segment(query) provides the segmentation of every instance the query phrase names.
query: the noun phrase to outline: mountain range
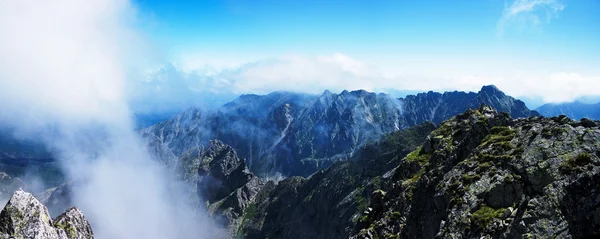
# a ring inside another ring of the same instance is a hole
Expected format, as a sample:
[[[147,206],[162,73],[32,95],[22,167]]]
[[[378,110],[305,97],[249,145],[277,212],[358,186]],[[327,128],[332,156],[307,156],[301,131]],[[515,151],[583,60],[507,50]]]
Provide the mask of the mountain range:
[[[364,91],[344,91],[338,94],[327,91],[318,96],[287,92],[276,92],[266,95],[243,95],[215,110],[192,108],[155,125],[138,130],[150,152],[189,186],[189,196],[197,200],[196,207],[204,211],[235,238],[595,238],[600,235],[600,194],[597,186],[600,181],[600,122],[584,118],[577,122],[566,116],[544,117],[534,110],[529,110],[523,102],[508,96],[494,86],[485,86],[478,92],[427,92],[400,98]],[[47,163],[55,163],[48,154],[33,144],[5,134],[0,143],[2,169],[12,169],[9,173],[0,173],[0,199],[9,200],[0,215],[0,237],[71,238],[93,238],[91,227],[79,209],[71,207],[71,197],[79,182],[64,183],[32,195],[18,188],[31,189],[20,177],[32,168],[42,169],[44,173],[53,172]]]
[[[379,139],[382,135],[429,121],[437,124],[467,109],[473,109],[485,104],[514,117],[527,117],[540,115],[535,111],[529,110],[523,102],[506,95],[494,86],[485,86],[478,92],[447,92],[443,93],[431,92],[409,95],[403,98],[393,98],[388,95],[368,92],[363,90],[353,91],[344,91],[338,94],[327,91],[318,96],[286,92],[276,92],[266,95],[244,95],[214,111],[206,111],[196,108],[185,111],[172,118],[139,131],[147,142],[148,149],[161,160],[173,166],[180,156],[204,146],[212,139],[217,139],[235,148],[246,161],[251,171],[260,175],[268,175],[279,173],[288,176],[297,175],[306,176],[330,165],[337,160],[349,157],[365,144]]]

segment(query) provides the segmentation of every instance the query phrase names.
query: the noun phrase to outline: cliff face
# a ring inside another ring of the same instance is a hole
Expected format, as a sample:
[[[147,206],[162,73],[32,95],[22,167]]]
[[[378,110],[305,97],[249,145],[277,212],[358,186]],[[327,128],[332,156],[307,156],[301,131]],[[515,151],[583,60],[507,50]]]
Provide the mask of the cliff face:
[[[68,210],[54,219],[51,218],[46,207],[30,194],[19,189],[13,195],[0,214],[0,238],[20,238],[43,239],[90,239],[94,238],[91,228],[81,211],[77,208],[72,208]]]
[[[348,157],[355,153],[366,143],[375,141],[385,134],[398,130],[418,125],[428,121],[438,124],[447,119],[468,109],[473,109],[485,104],[514,117],[526,117],[539,115],[534,111],[530,111],[523,102],[506,95],[493,86],[484,86],[479,93],[451,92],[442,93],[429,92],[397,99],[384,94],[370,93],[362,90],[335,94],[328,91],[319,96],[308,96],[300,94],[277,92],[267,95],[245,95],[225,105],[216,112],[207,112],[197,109],[188,110],[171,119],[142,130],[141,133],[146,140],[148,148],[160,159],[170,165],[175,164],[183,156],[199,148],[207,145],[209,140],[218,139],[236,149],[252,171],[260,175],[266,175],[278,172],[287,175],[296,175],[307,176],[330,165],[335,159]]]

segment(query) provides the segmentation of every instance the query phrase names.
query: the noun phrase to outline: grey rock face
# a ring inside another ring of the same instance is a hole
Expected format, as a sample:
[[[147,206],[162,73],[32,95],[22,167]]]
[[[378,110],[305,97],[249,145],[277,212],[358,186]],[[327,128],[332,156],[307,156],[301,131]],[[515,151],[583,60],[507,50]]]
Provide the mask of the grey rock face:
[[[50,216],[46,207],[30,194],[19,189],[13,195],[5,207],[0,214],[0,238],[20,238],[43,239],[89,239],[94,237],[90,226],[79,209],[73,208],[69,210],[54,220]]]
[[[375,141],[385,134],[429,121],[438,124],[447,119],[468,109],[478,108],[482,104],[487,104],[500,111],[509,113],[512,117],[526,117],[539,115],[534,111],[530,111],[523,102],[506,95],[493,86],[487,86],[477,93],[453,92],[439,93],[429,92],[398,99],[386,95],[367,92],[362,90],[335,94],[328,91],[319,96],[307,96],[299,94],[276,92],[265,96],[251,95],[244,95],[215,112],[206,112],[194,109],[181,113],[176,117],[141,131],[150,150],[169,165],[175,165],[183,155],[207,145],[209,140],[218,139],[235,148],[253,172],[263,175],[279,172],[285,175],[296,175],[307,176],[330,165],[337,158],[345,158],[357,152],[365,143]]]
[[[72,207],[54,219],[54,224],[57,230],[63,230],[66,234],[69,239],[84,239],[93,238],[93,233],[90,225],[85,218],[81,210],[75,207]]]

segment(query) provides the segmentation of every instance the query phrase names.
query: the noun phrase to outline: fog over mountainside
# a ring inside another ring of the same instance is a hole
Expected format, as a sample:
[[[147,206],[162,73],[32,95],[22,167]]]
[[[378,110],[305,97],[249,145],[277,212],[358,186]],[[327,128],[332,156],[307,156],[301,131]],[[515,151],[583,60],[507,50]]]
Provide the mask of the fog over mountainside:
[[[135,8],[127,1],[116,0],[86,1],[71,0],[52,2],[26,0],[22,1],[1,1],[0,6],[0,53],[0,85],[1,93],[0,119],[3,125],[14,130],[15,135],[41,143],[60,163],[60,167],[71,181],[78,183],[79,187],[71,195],[74,204],[80,208],[92,225],[96,238],[186,238],[213,237],[215,232],[210,221],[192,207],[186,196],[168,171],[158,163],[151,160],[135,131],[125,92],[128,59],[136,51],[130,46],[141,46],[139,34],[133,29],[131,16],[135,16]]]

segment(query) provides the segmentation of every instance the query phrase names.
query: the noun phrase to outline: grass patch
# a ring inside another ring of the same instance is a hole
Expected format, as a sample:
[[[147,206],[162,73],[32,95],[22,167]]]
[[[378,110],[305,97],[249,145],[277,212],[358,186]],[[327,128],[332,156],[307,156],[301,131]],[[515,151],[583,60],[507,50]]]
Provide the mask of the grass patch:
[[[362,187],[360,188],[359,188],[354,198],[358,205],[358,209],[361,213],[365,211],[366,210],[368,206],[368,202],[366,198],[363,196],[364,188]]]
[[[482,205],[478,210],[473,213],[471,217],[473,222],[480,228],[484,228],[488,226],[492,221],[494,218],[498,218],[502,216],[502,215],[506,209],[502,208],[498,209],[494,209],[486,205]]]
[[[495,126],[491,129],[491,133],[484,139],[482,143],[484,146],[488,146],[492,144],[502,143],[504,148],[504,146],[508,147],[508,149],[512,149],[512,145],[508,144],[508,141],[511,141],[514,137],[516,133],[516,131],[507,126]]]
[[[462,180],[466,185],[471,184],[476,181],[482,178],[481,177],[481,176],[477,174],[464,174],[461,176]]]
[[[491,168],[493,165],[489,162],[483,162],[478,165],[478,171],[480,172],[484,172]]]
[[[579,153],[576,157],[567,159],[561,163],[560,168],[562,171],[567,173],[572,172],[579,172],[583,171],[582,167],[592,163],[591,154],[587,153],[588,152]]]
[[[423,169],[413,175],[412,177],[403,181],[402,184],[405,188],[406,192],[406,197],[408,200],[412,200],[413,192],[416,186],[416,184],[420,179],[424,173],[424,171]]]
[[[559,128],[555,127],[556,128],[544,128],[542,131],[542,136],[547,139],[549,139],[556,136],[562,135],[565,131],[563,128]]]
[[[422,147],[417,148],[419,149],[413,151],[410,153],[405,157],[405,161],[411,163],[415,162],[422,166],[426,164],[429,160],[431,156],[430,154],[425,153],[422,149]]]
[[[258,211],[258,209],[255,203],[250,203],[246,208],[244,211],[244,220],[249,220],[253,219]]]

